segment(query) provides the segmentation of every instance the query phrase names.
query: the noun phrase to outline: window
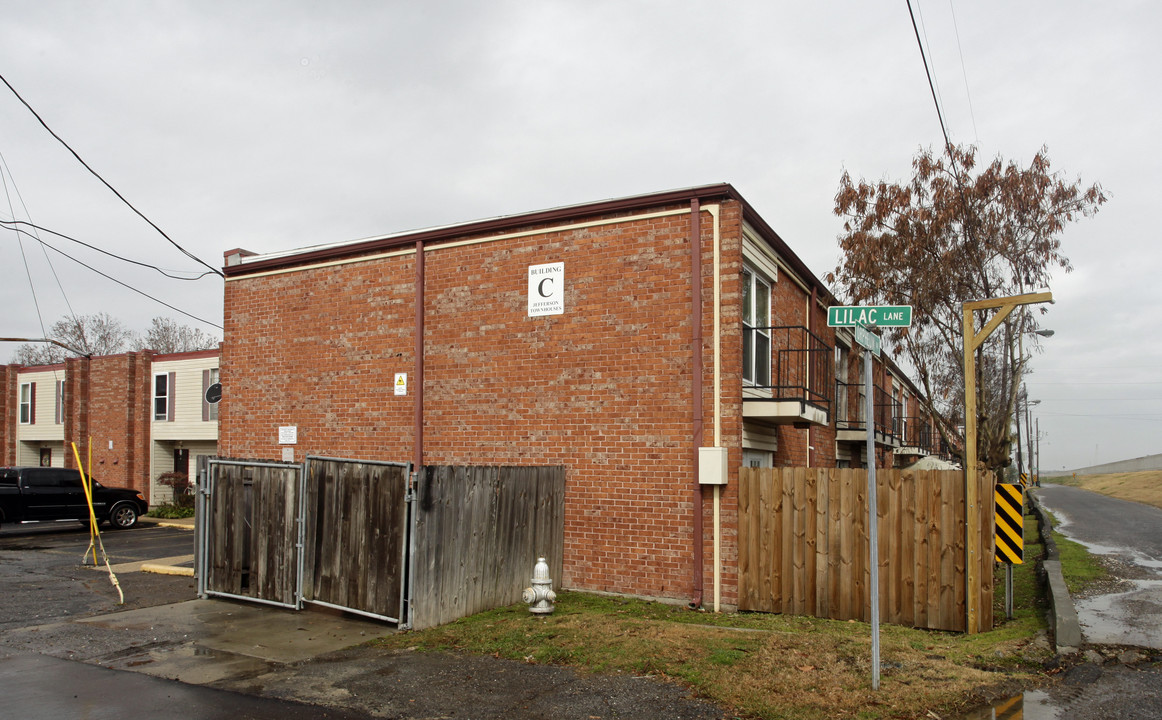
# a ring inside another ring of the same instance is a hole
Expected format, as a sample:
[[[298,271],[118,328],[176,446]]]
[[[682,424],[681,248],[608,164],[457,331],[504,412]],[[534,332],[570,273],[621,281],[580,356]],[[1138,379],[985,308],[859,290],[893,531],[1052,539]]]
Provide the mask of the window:
[[[743,466],[754,468],[773,468],[774,455],[773,451],[757,449],[743,448]]]
[[[760,387],[771,387],[770,284],[749,267],[745,267],[742,274],[743,348],[743,377],[744,383]]]
[[[35,424],[35,383],[21,383],[19,393],[19,420],[20,424]]]
[[[56,399],[55,420],[56,424],[63,424],[66,412],[65,407],[65,380],[56,380]]]
[[[210,387],[220,382],[218,368],[211,368],[203,371],[202,406],[202,420],[216,422],[218,419],[218,402],[211,403],[207,401],[206,394]]]
[[[173,419],[174,391],[173,373],[162,373],[154,375],[154,421],[165,421]]]
[[[835,368],[834,373],[836,381],[836,419],[842,422],[849,422],[848,409],[849,402],[848,397],[849,357],[850,351],[848,347],[837,342],[834,349],[835,357]]]

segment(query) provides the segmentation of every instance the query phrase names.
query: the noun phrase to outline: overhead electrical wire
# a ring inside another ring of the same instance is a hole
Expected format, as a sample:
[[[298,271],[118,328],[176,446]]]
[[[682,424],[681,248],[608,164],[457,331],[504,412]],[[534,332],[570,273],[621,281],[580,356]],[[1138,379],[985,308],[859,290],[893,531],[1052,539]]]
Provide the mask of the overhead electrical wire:
[[[140,211],[87,163],[80,156],[73,148],[51,129],[43,119],[15,89],[1,73],[0,79],[23,105],[28,109],[44,129],[72,154],[77,161],[112,192],[119,199],[136,214],[152,227],[173,246],[188,257],[207,268],[213,273],[221,277],[225,277],[221,271],[211,266],[177,243],[157,225]]]
[[[957,47],[960,60],[965,88],[965,92],[971,121],[973,126],[973,131],[975,142],[979,145],[979,134],[976,126],[975,117],[967,75],[963,51],[960,39],[953,1],[949,0],[949,4],[953,22],[953,27],[957,42]]]
[[[17,220],[0,220],[0,225],[7,228],[42,242],[39,236],[24,229],[20,226],[27,226],[37,231],[50,234],[80,245],[95,251],[124,262],[155,270],[168,278],[185,281],[194,281],[211,274],[211,270],[206,270],[195,276],[189,277],[172,274],[171,272],[151,264],[124,257],[64,234],[27,221]]]
[[[113,277],[93,267],[44,241],[40,240],[43,246],[102,276],[126,288],[177,312],[185,316],[219,329],[223,329],[222,325],[197,316],[180,309],[145,292]]]

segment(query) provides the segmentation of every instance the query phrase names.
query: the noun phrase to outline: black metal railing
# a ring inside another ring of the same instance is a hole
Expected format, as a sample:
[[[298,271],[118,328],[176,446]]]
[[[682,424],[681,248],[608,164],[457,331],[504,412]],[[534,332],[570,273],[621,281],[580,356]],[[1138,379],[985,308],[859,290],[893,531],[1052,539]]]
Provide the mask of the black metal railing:
[[[863,382],[836,382],[836,396],[844,399],[836,403],[836,428],[853,430],[866,429],[865,395]],[[888,441],[898,440],[904,426],[901,421],[902,405],[898,400],[893,399],[891,393],[877,385],[873,385],[873,420],[875,432]]]
[[[774,399],[803,401],[822,406],[830,406],[833,386],[832,348],[820,337],[802,326],[771,326],[773,327],[744,328],[744,354],[748,355],[744,365],[753,369],[748,387],[770,390]]]

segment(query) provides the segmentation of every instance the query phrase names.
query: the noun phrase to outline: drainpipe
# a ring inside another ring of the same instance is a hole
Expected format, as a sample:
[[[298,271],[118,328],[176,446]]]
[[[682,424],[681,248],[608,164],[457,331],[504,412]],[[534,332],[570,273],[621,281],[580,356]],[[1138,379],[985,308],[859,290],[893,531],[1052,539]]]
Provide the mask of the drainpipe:
[[[806,327],[809,335],[805,340],[809,348],[811,339],[810,335],[813,329],[813,313],[817,300],[817,288],[812,286],[806,314]],[[808,424],[807,431],[807,446],[806,451],[807,463],[807,467],[812,467],[812,454],[813,450],[812,439],[812,427]],[[807,382],[806,395],[810,398],[810,386],[812,378],[811,374],[812,364],[810,350],[810,348],[806,354],[806,372]]]
[[[699,449],[703,443],[703,401],[702,397],[703,377],[702,359],[701,254],[700,201],[696,198],[691,200],[691,223],[690,228],[691,268],[692,390],[693,418],[692,437],[693,483],[692,493],[693,515],[693,588],[691,606],[695,608],[701,607],[703,592],[703,534],[702,489],[698,475]]]
[[[415,389],[414,402],[414,454],[413,467],[417,473],[422,469],[424,456],[424,330],[425,313],[424,308],[425,251],[423,240],[416,241],[415,279],[415,350],[414,385]]]

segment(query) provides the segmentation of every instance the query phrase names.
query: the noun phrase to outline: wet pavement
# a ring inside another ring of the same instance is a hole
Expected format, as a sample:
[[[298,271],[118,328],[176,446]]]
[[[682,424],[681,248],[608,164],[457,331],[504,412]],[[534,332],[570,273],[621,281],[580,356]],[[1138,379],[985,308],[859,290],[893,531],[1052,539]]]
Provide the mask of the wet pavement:
[[[5,697],[0,716],[117,718],[144,713],[183,718],[364,718],[564,718],[722,719],[722,709],[691,697],[685,688],[655,679],[623,675],[586,675],[564,667],[534,665],[479,656],[390,650],[364,645],[375,637],[393,632],[392,626],[327,611],[296,611],[219,599],[195,600],[192,578],[141,572],[141,555],[176,558],[184,540],[166,528],[142,528],[107,539],[126,601],[121,605],[105,574],[78,565],[88,534],[37,532],[0,533],[0,586],[6,590],[6,604],[0,604],[0,682],[22,684],[18,697]]]
[[[1109,586],[1073,598],[1085,643],[1104,645],[1123,645],[1162,649],[1162,509],[1108,497],[1071,487],[1047,484],[1035,491],[1042,504],[1058,519],[1057,530],[1069,538],[1086,546],[1090,552],[1102,558],[1117,580]]]
[[[967,715],[963,719],[1003,718],[1091,720],[1110,718],[1141,720],[1162,720],[1162,510],[1141,504],[1123,501],[1071,487],[1047,484],[1035,490],[1040,501],[1058,519],[1057,530],[1095,553],[1112,573],[1111,581],[1073,598],[1086,647],[1075,655],[1058,658],[1056,685],[1003,700],[977,714]]]

